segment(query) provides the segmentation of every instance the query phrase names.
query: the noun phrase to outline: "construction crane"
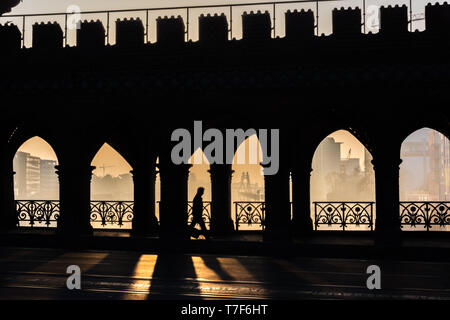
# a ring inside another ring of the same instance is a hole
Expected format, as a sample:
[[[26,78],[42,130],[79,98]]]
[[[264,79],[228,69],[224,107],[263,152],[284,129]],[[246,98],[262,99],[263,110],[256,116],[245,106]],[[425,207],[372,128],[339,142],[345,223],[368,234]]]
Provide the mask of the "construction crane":
[[[103,165],[98,167],[98,168],[103,169],[103,176],[105,176],[105,172],[107,168],[111,168],[115,166],[105,166],[105,164],[103,164]]]

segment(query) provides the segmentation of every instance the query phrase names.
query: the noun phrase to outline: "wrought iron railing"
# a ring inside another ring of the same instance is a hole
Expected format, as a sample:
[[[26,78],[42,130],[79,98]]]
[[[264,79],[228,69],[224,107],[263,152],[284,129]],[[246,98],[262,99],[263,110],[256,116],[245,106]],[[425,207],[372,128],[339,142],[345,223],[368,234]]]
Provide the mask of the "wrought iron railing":
[[[368,230],[373,231],[374,222],[373,218],[374,208],[374,202],[313,202],[314,206],[314,217],[315,215],[314,224],[316,232],[320,226],[327,226],[330,228],[336,226],[343,231],[347,230],[349,226],[354,227],[366,226]]]
[[[211,219],[211,201],[203,201],[203,208],[202,217],[204,221],[207,228],[210,229]],[[190,201],[188,203],[188,224],[190,224],[192,222],[193,216],[192,212],[193,208],[193,203],[194,202]]]
[[[429,231],[434,227],[442,227],[440,228],[450,227],[450,213],[449,208],[450,202],[400,202],[400,222],[402,228],[409,227],[414,230],[418,227],[422,227],[422,230]]]
[[[336,227],[344,231],[351,227],[365,227],[373,232],[374,226],[374,202],[314,202],[314,226],[317,231],[321,226]],[[450,221],[449,202],[443,201],[435,202],[400,202],[400,222],[403,229],[408,227],[413,230],[417,230],[422,226],[424,231],[443,230],[450,231]],[[60,202],[52,200],[15,200],[17,227],[46,228],[56,228],[60,213]],[[97,229],[130,229],[132,225],[134,201],[92,201],[90,217],[93,227]],[[235,221],[236,231],[242,230],[246,228],[252,230],[265,230],[265,202],[235,202]],[[203,216],[206,226],[210,228],[211,218],[211,201],[204,201]],[[188,202],[188,223],[192,222],[192,202]]]
[[[91,201],[90,205],[91,207],[90,217],[91,223],[95,229],[97,227],[108,228],[125,228],[130,229],[134,215],[133,212],[134,205],[134,201]]]
[[[203,208],[202,217],[208,229],[210,227],[211,221],[211,201],[203,201]],[[193,217],[192,213],[193,207],[193,201],[188,201],[187,206],[188,220],[187,220],[189,225],[192,221]],[[159,213],[161,210],[161,201],[157,201],[157,204],[159,208]]]
[[[145,42],[149,43],[150,31],[150,13],[160,12],[164,16],[170,15],[170,12],[182,15],[185,22],[185,38],[187,42],[192,39],[190,32],[190,26],[193,25],[192,19],[197,20],[201,14],[214,13],[223,13],[227,15],[229,26],[229,39],[233,39],[234,35],[233,30],[240,25],[236,25],[236,15],[242,13],[237,8],[248,11],[265,10],[269,11],[272,21],[272,33],[274,38],[278,36],[277,29],[277,22],[285,20],[283,15],[287,9],[312,9],[315,16],[315,32],[317,36],[325,31],[319,28],[319,18],[323,8],[328,11],[332,10],[327,5],[327,3],[337,2],[334,7],[341,7],[338,0],[290,0],[286,1],[220,4],[193,6],[148,8],[75,12],[73,7],[69,7],[67,12],[24,14],[10,14],[0,17],[1,20],[6,22],[18,20],[17,24],[20,25],[22,34],[22,46],[25,47],[26,43],[27,26],[31,23],[44,21],[35,18],[42,17],[52,17],[61,24],[65,46],[68,46],[68,34],[72,31],[74,22],[84,19],[105,21],[105,38],[108,45],[111,43],[112,25],[112,19],[122,16],[131,17],[139,17],[143,22],[144,28]],[[366,0],[355,0],[352,6],[361,8],[362,12],[362,17],[361,26],[364,33],[373,31],[373,17],[369,14]],[[413,4],[413,0],[409,0],[407,4],[409,12],[409,30],[412,31],[416,27],[412,24],[417,21],[424,21],[423,12],[413,12],[413,8],[418,9],[422,7]],[[398,1],[402,4],[406,3]],[[324,2],[325,6],[321,6]]]
[[[16,209],[17,225],[19,227],[40,227],[49,228],[56,227],[57,221],[59,217],[60,213],[60,202],[58,201],[25,200],[19,200],[15,202]]]
[[[235,228],[238,232],[241,225],[245,226],[249,229],[256,229],[265,230],[265,202],[253,202],[234,202],[235,206]]]

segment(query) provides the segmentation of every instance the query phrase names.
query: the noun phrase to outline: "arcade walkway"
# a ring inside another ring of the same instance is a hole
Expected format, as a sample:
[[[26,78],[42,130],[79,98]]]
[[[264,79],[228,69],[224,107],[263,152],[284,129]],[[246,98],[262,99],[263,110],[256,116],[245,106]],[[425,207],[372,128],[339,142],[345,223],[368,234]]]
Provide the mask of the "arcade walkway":
[[[159,299],[163,298],[204,299],[245,299],[249,298],[268,299],[403,299],[450,299],[450,263],[415,262],[409,261],[383,261],[352,259],[298,258],[272,258],[255,256],[197,255],[167,254],[158,255],[119,251],[67,251],[52,249],[2,248],[0,252],[0,299]],[[66,289],[66,267],[74,264],[79,265],[82,272],[82,290],[77,292]],[[367,267],[373,264],[379,265],[382,273],[382,290],[369,291],[366,287]]]

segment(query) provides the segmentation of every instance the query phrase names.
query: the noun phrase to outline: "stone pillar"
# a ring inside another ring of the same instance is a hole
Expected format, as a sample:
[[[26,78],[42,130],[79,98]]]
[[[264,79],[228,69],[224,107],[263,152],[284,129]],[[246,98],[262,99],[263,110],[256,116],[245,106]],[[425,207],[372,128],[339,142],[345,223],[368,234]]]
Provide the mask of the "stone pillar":
[[[175,165],[170,162],[162,162],[160,157],[160,164],[158,165],[160,174],[161,188],[160,217],[160,238],[170,242],[175,242],[179,240],[184,240],[188,239],[188,230],[187,226],[188,212],[187,206],[188,180],[189,170],[191,166],[190,164],[185,164]]]
[[[155,213],[155,191],[156,171],[154,167],[150,162],[141,165],[137,165],[135,169],[131,171],[134,183],[134,207],[133,212],[134,214],[132,226],[132,234],[135,236],[142,236],[157,235],[158,229],[159,229],[158,222]]]
[[[291,227],[290,229],[291,220],[289,192],[289,170],[281,165],[278,173],[274,175],[265,175],[265,206],[266,214],[265,218],[266,228],[264,234],[264,240],[275,241],[285,241],[290,239],[291,235]]]
[[[88,165],[82,165],[75,162],[56,166],[58,176],[60,185],[60,216],[58,220],[58,233],[63,236],[91,235],[93,231],[90,221],[90,192],[92,173],[95,167]]]
[[[312,233],[313,229],[313,222],[311,218],[310,186],[311,174],[312,170],[311,165],[306,163],[302,166],[297,166],[293,168],[292,177],[292,207],[293,213],[292,226],[293,234],[297,236],[304,236]]]
[[[386,245],[390,246],[400,244],[401,232],[399,216],[399,168],[401,161],[400,157],[390,156],[393,153],[383,153],[383,155],[376,157],[372,162],[374,166],[376,191],[376,219],[375,223],[376,241],[378,245]]]
[[[233,171],[231,164],[212,164],[209,171],[211,178],[211,196],[212,200],[211,207],[211,232],[215,235],[225,235],[234,231],[234,227],[231,215],[232,210],[231,197],[231,183]]]
[[[7,155],[2,154],[2,158],[0,162],[0,202],[0,230],[5,231],[13,229],[17,226],[17,217],[15,208],[14,189],[14,178],[13,163]]]

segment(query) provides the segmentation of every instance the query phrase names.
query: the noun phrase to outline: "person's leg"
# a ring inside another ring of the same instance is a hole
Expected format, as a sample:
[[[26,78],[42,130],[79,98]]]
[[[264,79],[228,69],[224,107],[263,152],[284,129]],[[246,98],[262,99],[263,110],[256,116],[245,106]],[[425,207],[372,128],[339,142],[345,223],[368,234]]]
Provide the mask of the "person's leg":
[[[209,236],[208,231],[206,227],[206,225],[203,219],[200,220],[202,221],[199,221],[200,226],[203,234],[204,234],[205,238],[209,239]]]
[[[199,235],[198,234],[197,229],[196,231],[195,226],[198,222],[198,221],[195,216],[194,216],[191,223],[190,222],[189,228],[190,236],[191,236],[197,239]]]

